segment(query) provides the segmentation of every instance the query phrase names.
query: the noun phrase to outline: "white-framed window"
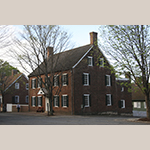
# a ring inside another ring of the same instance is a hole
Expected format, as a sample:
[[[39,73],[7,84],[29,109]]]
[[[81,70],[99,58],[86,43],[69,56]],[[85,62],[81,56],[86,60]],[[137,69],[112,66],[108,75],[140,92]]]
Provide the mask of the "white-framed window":
[[[111,106],[112,104],[112,95],[110,94],[106,94],[106,104],[107,106]]]
[[[2,104],[2,97],[0,95],[0,104]]]
[[[84,94],[84,107],[90,107],[90,94]]]
[[[15,103],[19,103],[19,96],[17,94],[15,97]]]
[[[42,105],[42,96],[38,96],[38,107],[41,107]]]
[[[29,103],[29,98],[28,94],[25,98],[25,102],[28,103]]]
[[[99,63],[100,67],[104,67],[104,58],[100,58]]]
[[[124,90],[124,87],[121,87],[121,92],[125,91]]]
[[[54,97],[54,107],[59,107],[59,97],[60,96],[56,95]]]
[[[62,84],[63,86],[67,86],[68,84],[68,75],[69,74],[66,73],[62,74]]]
[[[88,66],[93,66],[93,57],[89,56],[88,57]]]
[[[141,102],[137,102],[137,108],[141,108]]]
[[[106,86],[111,86],[111,76],[109,75],[105,75],[105,82]]]
[[[68,107],[68,95],[62,95],[62,107]]]
[[[34,89],[36,88],[36,79],[32,79],[31,82],[31,88]]]
[[[41,88],[42,86],[42,78],[40,76],[38,79],[38,88]]]
[[[90,74],[88,73],[83,73],[83,85],[86,86],[90,85]]]
[[[120,103],[120,108],[125,108],[125,100],[121,100]]]
[[[19,83],[15,83],[15,89],[19,89]]]
[[[144,102],[144,107],[146,110],[146,102]]]
[[[54,81],[53,79],[54,85],[55,86],[59,86],[59,75],[54,75]]]
[[[137,102],[133,102],[134,109],[135,108],[137,108]]]
[[[34,96],[33,97],[32,95],[31,104],[34,108],[36,105],[36,97]]]
[[[26,83],[26,90],[30,89],[29,88],[29,83]]]

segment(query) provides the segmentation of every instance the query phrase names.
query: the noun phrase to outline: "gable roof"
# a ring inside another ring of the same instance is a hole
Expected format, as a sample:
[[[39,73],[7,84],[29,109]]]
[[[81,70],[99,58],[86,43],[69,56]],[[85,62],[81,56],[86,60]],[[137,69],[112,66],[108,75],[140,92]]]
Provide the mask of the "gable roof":
[[[85,56],[86,52],[89,52],[91,49],[93,45],[89,44],[81,47],[75,48],[74,49],[63,52],[56,54],[54,54],[53,59],[53,63],[55,68],[54,69],[55,72],[64,71],[72,69],[75,65],[79,63],[81,59]],[[29,76],[29,77],[34,76],[40,74],[40,75],[44,74],[44,69],[42,72],[41,69],[44,68],[44,63],[43,63],[39,66],[40,68],[40,73],[38,68],[36,68]],[[48,73],[50,73],[50,70],[51,62],[49,57],[48,64]]]
[[[6,86],[5,84],[6,87],[4,91],[5,92],[8,88],[9,90],[9,86],[10,87],[24,74],[22,73],[18,73],[20,74],[17,74],[13,76],[14,75],[9,76],[6,82],[5,81]]]

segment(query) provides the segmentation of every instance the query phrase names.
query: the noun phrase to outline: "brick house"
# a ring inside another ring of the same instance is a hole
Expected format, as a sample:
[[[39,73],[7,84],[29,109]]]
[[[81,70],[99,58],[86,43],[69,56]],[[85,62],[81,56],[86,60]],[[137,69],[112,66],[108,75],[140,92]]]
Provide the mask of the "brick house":
[[[24,109],[27,109],[26,112],[28,109],[28,102],[29,104],[28,95],[28,87],[29,85],[27,77],[22,73],[20,73],[16,70],[12,70],[12,72],[11,76],[9,76],[6,82],[5,88],[3,96],[3,104],[6,108],[7,104],[13,104],[15,107],[18,103],[22,106],[26,105],[26,108]]]
[[[53,109],[55,113],[80,114],[101,114],[110,113],[119,114],[123,113],[132,114],[132,98],[131,93],[128,92],[127,87],[117,84],[123,82],[130,83],[130,80],[126,78],[124,79],[116,79],[115,74],[111,72],[111,66],[106,58],[97,46],[97,33],[91,31],[90,36],[90,44],[70,50],[60,53],[59,52],[59,56],[58,64],[55,71],[55,75],[53,97]],[[36,111],[39,107],[43,107],[46,112],[47,110],[48,101],[46,97],[46,92],[44,87],[39,88],[37,80],[35,76],[37,70],[35,69],[29,76],[29,107],[30,111]],[[60,93],[56,95],[55,92],[60,85],[62,86]],[[44,80],[44,74],[41,73],[42,80]],[[54,60],[56,55],[58,54],[54,54]]]

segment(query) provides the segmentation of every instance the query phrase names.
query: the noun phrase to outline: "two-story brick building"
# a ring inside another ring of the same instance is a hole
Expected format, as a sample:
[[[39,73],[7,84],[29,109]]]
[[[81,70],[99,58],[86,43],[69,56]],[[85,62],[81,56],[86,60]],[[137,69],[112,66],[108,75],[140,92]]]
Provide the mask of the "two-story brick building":
[[[55,113],[60,112],[58,113],[79,114],[94,114],[115,113],[125,113],[132,114],[132,99],[131,93],[128,92],[127,87],[116,84],[123,82],[129,83],[131,81],[127,78],[123,79],[117,79],[116,81],[115,74],[110,70],[111,66],[106,58],[98,47],[97,44],[97,33],[91,31],[90,36],[90,44],[70,50],[58,54],[54,54],[54,58],[55,60],[55,55],[59,55],[59,57],[55,72],[54,81],[53,86],[54,84],[53,97],[53,109]],[[36,70],[29,75],[29,101],[30,111],[36,111],[39,107],[43,107],[46,112],[47,110],[47,104],[49,103],[46,97],[46,93],[45,89],[38,86],[37,79],[35,75],[36,74]],[[56,94],[57,88],[62,85],[60,92]],[[44,82],[44,74],[41,73],[41,77]]]

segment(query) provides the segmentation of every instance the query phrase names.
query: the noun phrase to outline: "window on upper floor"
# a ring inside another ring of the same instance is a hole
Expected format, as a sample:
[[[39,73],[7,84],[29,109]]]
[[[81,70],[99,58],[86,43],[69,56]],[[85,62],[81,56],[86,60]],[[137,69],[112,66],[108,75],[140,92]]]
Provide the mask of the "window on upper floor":
[[[59,86],[59,75],[54,75],[53,81],[54,85],[55,86]],[[66,79],[65,78],[65,80],[66,80]]]
[[[15,83],[15,89],[19,89],[19,83]]]
[[[42,78],[40,76],[38,79],[38,88],[41,88],[42,86]]]
[[[62,107],[68,107],[68,95],[62,95],[61,100]]]
[[[53,102],[54,106],[55,107],[59,107],[59,97],[60,96],[56,95],[54,97],[54,104]]]
[[[84,87],[85,86],[89,86],[90,84],[90,74],[88,73],[83,73],[83,77],[82,78]]]
[[[100,58],[99,61],[99,65],[100,67],[104,67],[104,58]]]
[[[36,79],[32,79],[31,82],[31,88],[34,89],[36,88]]]
[[[93,59],[94,61],[93,57],[89,56],[88,57],[88,66],[93,66],[94,62]]]
[[[111,86],[111,76],[109,75],[105,75],[105,85],[107,86]]]
[[[124,90],[124,87],[121,87],[121,92],[125,91]]]
[[[90,107],[91,105],[91,101],[90,94],[84,94],[83,97],[83,106],[86,107]]]
[[[112,95],[110,94],[106,94],[106,105],[108,106],[112,106],[113,104]]]
[[[30,89],[29,88],[29,83],[26,83],[26,90]]]
[[[68,84],[68,74],[66,73],[64,74],[62,74],[62,86],[67,86]]]

